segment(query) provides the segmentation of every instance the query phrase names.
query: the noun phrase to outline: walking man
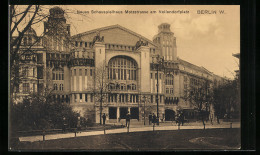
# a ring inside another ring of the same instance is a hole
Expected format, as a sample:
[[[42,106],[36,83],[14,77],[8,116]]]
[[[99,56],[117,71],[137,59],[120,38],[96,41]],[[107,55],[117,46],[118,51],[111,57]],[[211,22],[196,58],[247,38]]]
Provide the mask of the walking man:
[[[66,128],[66,124],[67,126],[66,121],[66,120],[65,116],[63,116],[63,120],[62,131],[65,132]]]
[[[105,112],[102,116],[103,120],[103,125],[105,125],[106,117]]]
[[[126,127],[130,128],[129,127],[130,125],[130,121],[131,117],[129,113],[129,111],[126,116]]]
[[[151,124],[153,117],[152,119],[152,114],[150,113],[148,117],[149,117],[149,126]]]
[[[152,118],[152,122],[155,126],[156,121],[156,117],[154,113],[153,114]]]

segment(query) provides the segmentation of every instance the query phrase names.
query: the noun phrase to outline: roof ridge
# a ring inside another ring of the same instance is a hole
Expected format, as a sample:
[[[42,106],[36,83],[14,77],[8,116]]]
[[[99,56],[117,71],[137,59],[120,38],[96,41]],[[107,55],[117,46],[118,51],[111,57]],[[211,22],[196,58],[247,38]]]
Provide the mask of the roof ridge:
[[[211,72],[204,67],[202,66],[198,66],[187,61],[180,58],[177,58],[180,60],[184,62],[199,68],[204,70],[205,71],[209,73],[213,73]]]
[[[98,28],[83,32],[84,33],[80,33],[72,36],[72,38],[80,37],[86,34],[92,33],[99,30],[104,30],[112,28],[119,28],[132,34],[147,41],[151,44],[157,47],[157,46],[159,46],[154,43],[149,39],[143,36],[142,35],[135,32],[129,29],[118,24],[114,24],[116,25],[105,26],[105,27]]]

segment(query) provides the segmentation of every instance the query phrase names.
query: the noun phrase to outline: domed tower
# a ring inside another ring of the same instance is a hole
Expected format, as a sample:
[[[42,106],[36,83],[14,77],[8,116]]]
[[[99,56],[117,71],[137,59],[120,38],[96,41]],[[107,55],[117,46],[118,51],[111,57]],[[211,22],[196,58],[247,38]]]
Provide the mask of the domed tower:
[[[153,41],[155,43],[159,45],[161,49],[161,54],[164,58],[165,61],[176,61],[177,59],[177,50],[176,41],[176,37],[175,37],[173,32],[171,32],[170,27],[171,25],[167,23],[163,23],[158,26],[158,34],[154,36]]]
[[[69,52],[69,42],[68,42],[70,35],[70,25],[68,24],[66,24],[66,19],[64,15],[64,10],[59,7],[54,7],[49,10],[50,14],[50,15],[48,18],[47,22],[44,22],[44,36],[43,44],[47,49],[52,51]]]
[[[70,81],[70,71],[68,66],[69,62],[70,52],[70,25],[66,23],[66,19],[64,15],[65,11],[59,7],[54,7],[49,10],[50,14],[47,21],[44,23],[44,27],[43,46],[47,49],[46,56],[46,71],[47,87],[53,89],[53,93],[56,97],[58,101],[65,102],[69,102]]]

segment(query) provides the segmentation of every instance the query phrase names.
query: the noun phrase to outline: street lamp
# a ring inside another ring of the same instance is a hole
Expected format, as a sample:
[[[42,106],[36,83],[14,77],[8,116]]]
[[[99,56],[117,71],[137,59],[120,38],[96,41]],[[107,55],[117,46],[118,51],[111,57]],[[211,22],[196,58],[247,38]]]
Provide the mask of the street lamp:
[[[157,125],[159,125],[159,66],[161,70],[161,68],[162,68],[164,64],[164,60],[162,56],[161,58],[160,55],[157,55],[156,58],[156,62],[152,61],[153,65],[155,65],[157,70],[157,86],[156,84],[157,88],[157,93],[156,97],[157,107]]]

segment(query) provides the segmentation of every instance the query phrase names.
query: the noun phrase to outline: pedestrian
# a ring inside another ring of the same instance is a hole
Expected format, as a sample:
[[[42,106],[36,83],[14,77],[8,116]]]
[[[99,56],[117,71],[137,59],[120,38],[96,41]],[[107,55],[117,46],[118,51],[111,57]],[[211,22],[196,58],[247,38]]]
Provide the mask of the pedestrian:
[[[81,119],[79,115],[77,118],[77,130],[80,130],[81,128]]]
[[[152,121],[153,125],[155,125],[156,121],[156,117],[154,113],[153,112]]]
[[[106,117],[105,112],[102,116],[103,120],[103,125],[105,125]]]
[[[149,117],[149,126],[151,124],[152,120],[152,114],[150,113],[148,117]]]
[[[129,113],[130,112],[127,112],[126,119],[126,127],[130,128],[129,127],[130,125],[130,121],[131,117]]]
[[[62,131],[65,132],[66,126],[66,119],[64,115],[63,117],[63,121],[62,124],[63,122],[62,127]]]

